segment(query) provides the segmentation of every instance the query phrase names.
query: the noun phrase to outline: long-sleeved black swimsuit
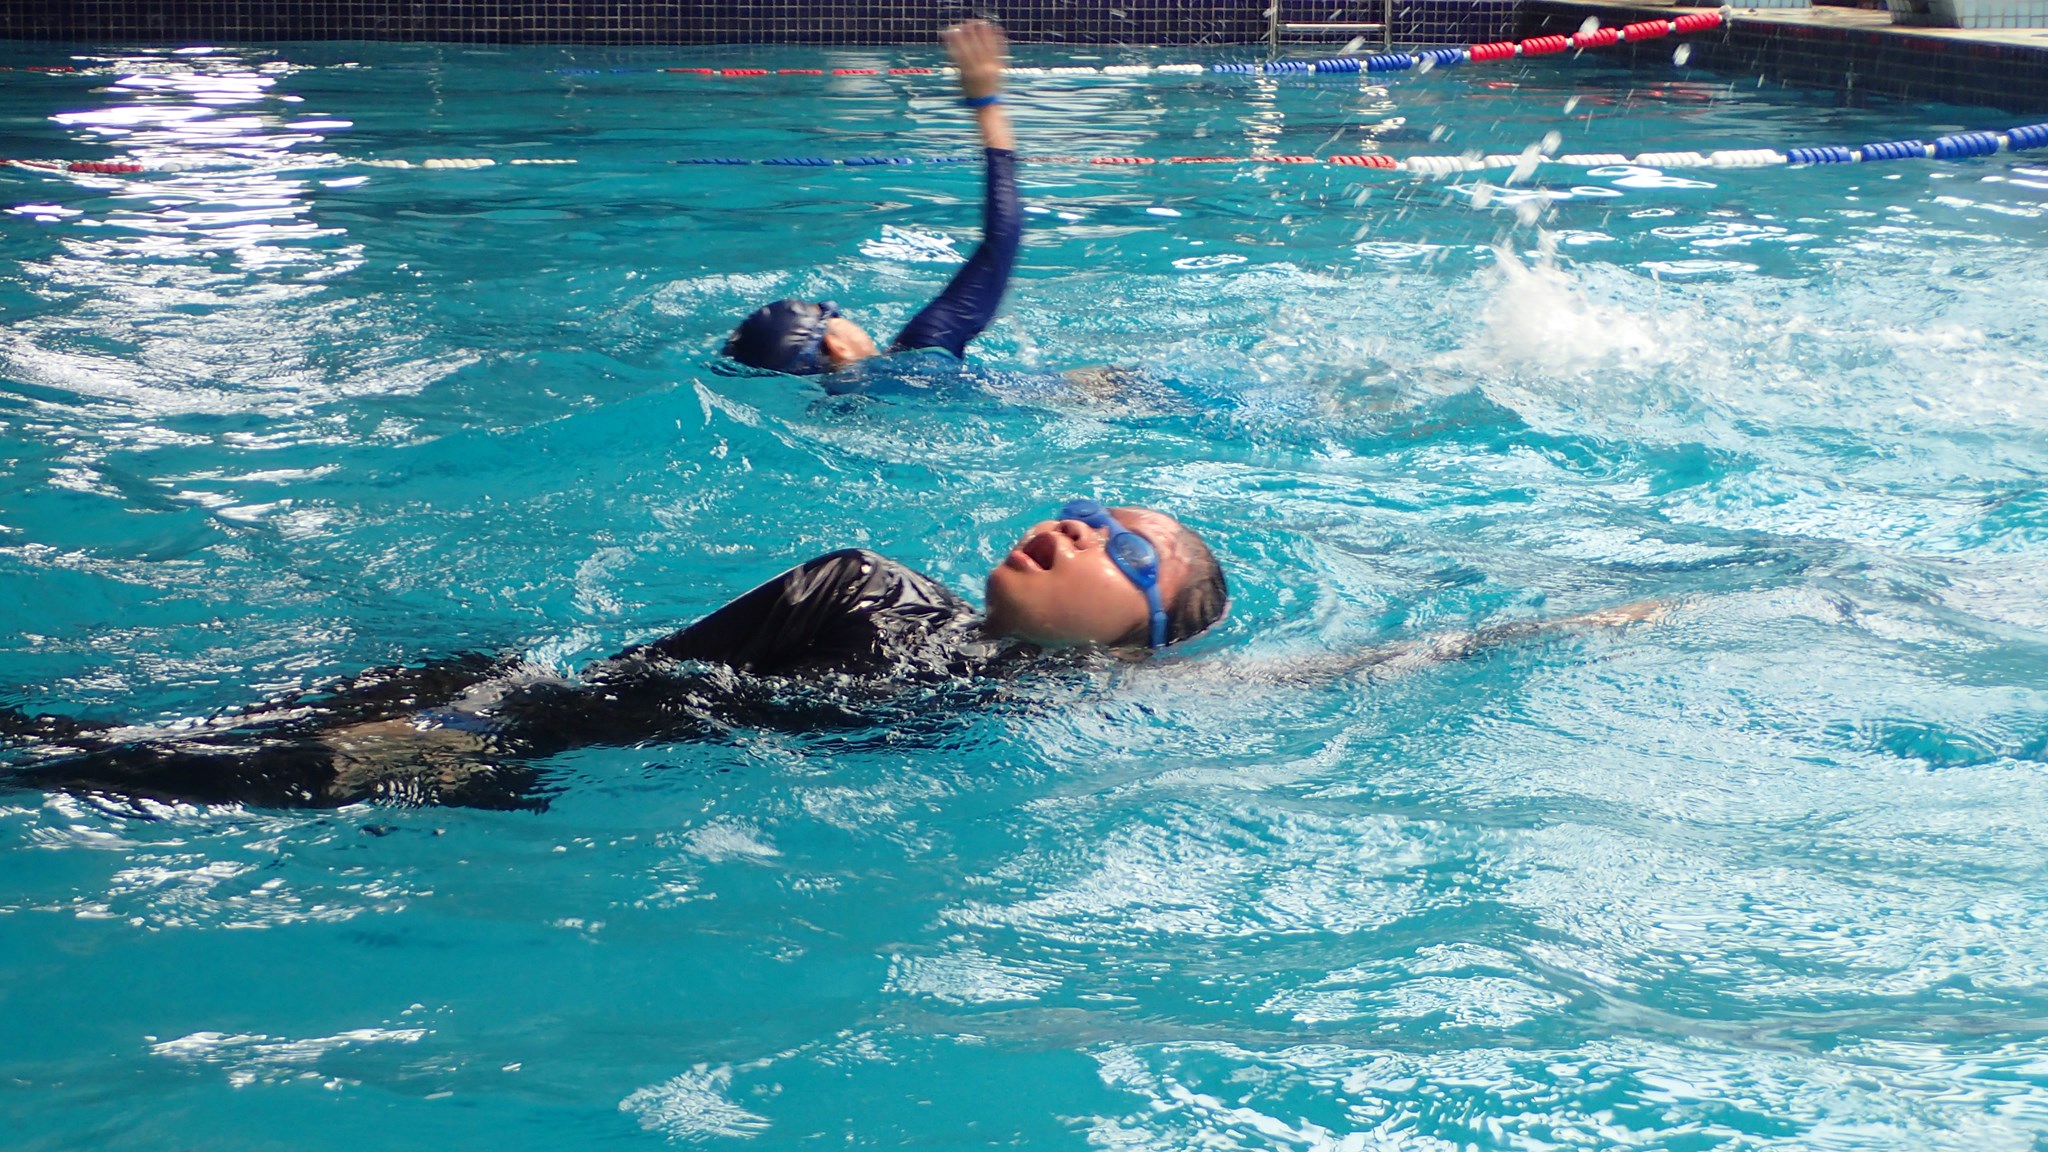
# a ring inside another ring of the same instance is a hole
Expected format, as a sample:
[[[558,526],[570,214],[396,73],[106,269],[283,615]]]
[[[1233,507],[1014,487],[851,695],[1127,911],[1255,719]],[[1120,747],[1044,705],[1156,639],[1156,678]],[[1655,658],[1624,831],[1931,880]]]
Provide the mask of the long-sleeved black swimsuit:
[[[740,726],[808,730],[885,722],[906,693],[957,691],[987,695],[990,680],[1033,650],[986,635],[972,606],[931,578],[873,552],[849,550],[825,554],[783,573],[684,629],[592,664],[573,682],[510,659],[471,655],[364,674],[333,689],[251,709],[206,725],[145,735],[59,717],[0,712],[0,737],[20,747],[12,783],[47,790],[88,790],[155,799],[323,808],[373,798],[486,807],[537,807],[545,803],[531,761],[574,747],[715,738]]]

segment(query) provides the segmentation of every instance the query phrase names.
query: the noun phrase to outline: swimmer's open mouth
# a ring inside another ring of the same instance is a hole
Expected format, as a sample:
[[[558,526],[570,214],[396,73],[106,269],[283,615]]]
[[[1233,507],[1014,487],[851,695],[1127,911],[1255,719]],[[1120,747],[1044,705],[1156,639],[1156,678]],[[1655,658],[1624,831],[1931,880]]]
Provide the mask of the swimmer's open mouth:
[[[1058,545],[1053,533],[1041,532],[1026,539],[1014,550],[1013,556],[1020,557],[1039,570],[1049,570],[1057,559]]]

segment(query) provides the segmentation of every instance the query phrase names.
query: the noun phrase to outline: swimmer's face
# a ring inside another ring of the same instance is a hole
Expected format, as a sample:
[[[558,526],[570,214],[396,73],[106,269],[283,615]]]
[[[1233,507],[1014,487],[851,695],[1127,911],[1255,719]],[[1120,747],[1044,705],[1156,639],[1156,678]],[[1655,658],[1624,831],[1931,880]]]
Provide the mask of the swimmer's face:
[[[822,346],[833,371],[843,369],[859,361],[880,354],[876,343],[866,331],[852,321],[841,315],[827,319]]]
[[[1050,648],[1115,643],[1148,628],[1151,613],[1144,593],[1116,566],[1105,548],[1108,532],[1074,520],[1046,520],[1032,526],[987,579],[988,629],[995,634],[1013,636]],[[1177,522],[1164,514],[1143,508],[1119,507],[1110,512],[1120,524],[1150,541],[1159,554],[1161,600],[1170,605],[1186,578],[1188,563],[1177,551]]]

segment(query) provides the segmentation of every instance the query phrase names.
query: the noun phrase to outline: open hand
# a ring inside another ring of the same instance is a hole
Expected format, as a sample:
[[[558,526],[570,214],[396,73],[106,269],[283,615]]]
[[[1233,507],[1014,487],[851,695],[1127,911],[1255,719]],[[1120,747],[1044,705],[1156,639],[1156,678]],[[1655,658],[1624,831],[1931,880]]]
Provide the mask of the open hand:
[[[972,20],[951,27],[941,32],[941,38],[959,70],[959,80],[963,96],[973,100],[1000,93],[1006,49],[1006,39],[1000,27],[986,21]]]

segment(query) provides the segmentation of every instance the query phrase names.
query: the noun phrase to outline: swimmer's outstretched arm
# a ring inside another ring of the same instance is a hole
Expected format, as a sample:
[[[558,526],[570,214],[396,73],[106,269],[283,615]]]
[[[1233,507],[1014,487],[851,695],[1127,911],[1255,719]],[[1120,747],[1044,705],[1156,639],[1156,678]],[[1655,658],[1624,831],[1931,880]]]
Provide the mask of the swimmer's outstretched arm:
[[[963,97],[975,110],[982,142],[986,148],[1013,151],[1015,146],[1011,125],[1000,99],[1006,40],[1001,29],[991,23],[977,20],[957,25],[942,32],[941,37],[959,70],[959,79]]]
[[[1233,677],[1262,683],[1289,684],[1325,683],[1351,676],[1383,677],[1403,674],[1425,666],[1464,659],[1495,648],[1552,635],[1622,629],[1639,624],[1653,624],[1665,618],[1671,607],[1667,602],[1650,600],[1549,620],[1522,621],[1469,631],[1452,632],[1375,646],[1351,653],[1334,653],[1326,656],[1233,664],[1228,670]]]
[[[975,113],[985,152],[987,166],[983,242],[937,298],[918,313],[893,340],[891,352],[940,347],[960,358],[967,343],[983,331],[993,319],[1009,279],[1021,238],[1021,206],[1016,189],[1014,135],[1000,96],[1006,42],[1000,28],[983,21],[971,21],[949,29],[941,35],[958,68],[962,96]]]

